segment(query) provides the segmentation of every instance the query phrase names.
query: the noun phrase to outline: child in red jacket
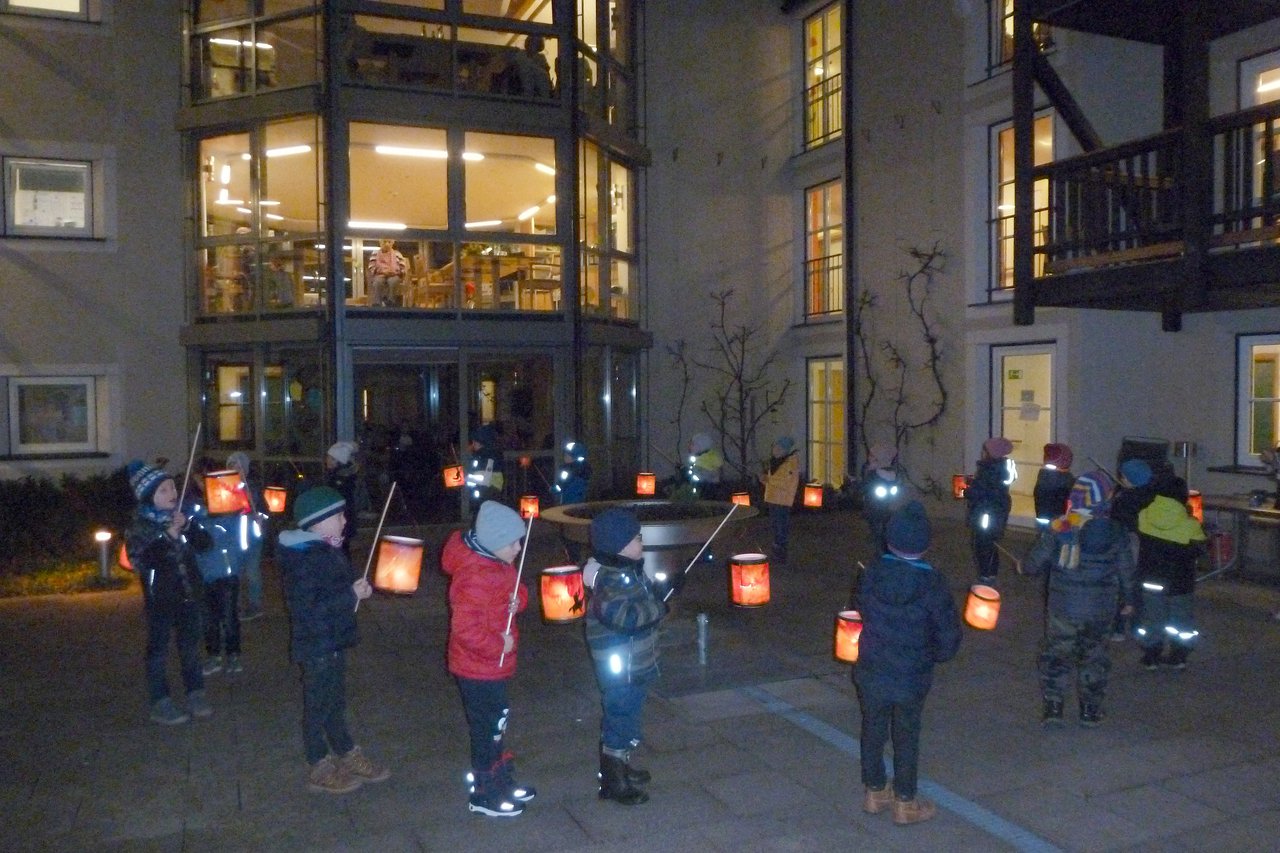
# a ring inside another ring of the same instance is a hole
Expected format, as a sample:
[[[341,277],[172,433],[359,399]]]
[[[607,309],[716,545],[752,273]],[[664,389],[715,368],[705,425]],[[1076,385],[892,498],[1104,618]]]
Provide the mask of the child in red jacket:
[[[472,781],[469,810],[490,816],[503,817],[521,815],[525,803],[535,798],[535,788],[515,783],[513,757],[502,748],[508,715],[507,681],[515,671],[518,632],[513,620],[508,634],[508,618],[526,608],[527,592],[523,585],[517,586],[517,571],[514,565],[527,530],[517,512],[493,500],[482,503],[472,530],[452,532],[444,547],[441,561],[443,570],[449,577],[450,626],[447,651],[448,669],[457,681],[469,726]]]

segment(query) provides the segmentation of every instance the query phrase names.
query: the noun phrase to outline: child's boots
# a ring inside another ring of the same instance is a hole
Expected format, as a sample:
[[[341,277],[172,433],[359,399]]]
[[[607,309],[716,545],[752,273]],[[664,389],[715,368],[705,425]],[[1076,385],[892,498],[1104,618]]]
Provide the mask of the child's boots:
[[[511,797],[508,791],[503,789],[495,773],[489,771],[473,773],[474,781],[468,804],[469,811],[495,817],[513,817],[523,813],[524,805]]]
[[[649,798],[646,792],[636,787],[628,774],[627,751],[602,748],[600,754],[600,779],[599,798],[614,801],[624,805],[637,805],[646,802]]]
[[[934,817],[937,811],[936,805],[930,801],[918,795],[910,800],[903,800],[895,797],[893,802],[892,809],[893,822],[898,825],[908,825],[926,821]]]

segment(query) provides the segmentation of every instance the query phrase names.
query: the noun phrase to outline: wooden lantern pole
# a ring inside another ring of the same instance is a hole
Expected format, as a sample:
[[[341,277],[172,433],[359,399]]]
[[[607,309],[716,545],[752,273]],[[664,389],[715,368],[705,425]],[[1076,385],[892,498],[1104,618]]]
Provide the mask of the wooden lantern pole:
[[[199,421],[192,443],[182,489],[177,505],[178,511],[181,511],[182,506],[191,476],[194,460],[199,442],[203,424]]]
[[[396,488],[397,483],[393,481],[389,489],[370,550],[362,579],[366,580],[373,560],[374,555],[377,551],[382,527]],[[361,599],[357,598],[354,610],[358,611]]]
[[[738,506],[737,504],[731,504],[730,509],[724,518],[699,550],[695,556],[681,573],[681,577],[688,572],[701,557],[703,553],[736,510]],[[675,591],[674,585],[662,599],[665,603]]]
[[[528,520],[519,563],[516,581],[511,598],[518,601],[518,596],[523,567],[530,541],[531,528],[534,518],[531,514]],[[514,616],[514,610],[509,604],[507,622],[503,634],[504,638],[509,637]],[[499,667],[503,665],[506,652],[504,648],[499,660]]]

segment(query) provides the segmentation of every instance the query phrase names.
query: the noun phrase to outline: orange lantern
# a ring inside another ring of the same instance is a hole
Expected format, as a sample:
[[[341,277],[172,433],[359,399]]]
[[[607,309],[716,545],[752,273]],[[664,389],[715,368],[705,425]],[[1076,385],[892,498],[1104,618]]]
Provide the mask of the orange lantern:
[[[642,472],[637,475],[636,484],[636,492],[638,496],[651,496],[655,495],[656,489],[656,479],[655,474],[648,472]]]
[[[749,493],[744,491],[734,493],[731,498],[732,503],[741,506],[750,506],[751,504]]]
[[[539,499],[537,496],[527,495],[521,497],[519,508],[520,516],[526,519],[539,517]]]
[[[205,497],[209,515],[220,515],[236,513],[250,509],[243,481],[239,472],[234,470],[227,470],[208,473],[204,479]]]
[[[734,556],[731,562],[731,597],[733,605],[741,607],[757,607],[768,603],[770,599],[769,566],[766,555],[758,553],[748,553]]]
[[[284,487],[278,486],[270,486],[265,488],[263,494],[266,505],[269,511],[274,514],[279,514],[285,511],[287,503],[287,491]]]
[[[459,465],[445,467],[442,472],[445,487],[450,488],[461,487],[464,481],[463,466]]]
[[[532,460],[530,456],[519,456],[518,459],[518,463],[520,468],[525,469],[529,468],[532,464]]]
[[[805,485],[803,493],[803,504],[806,507],[819,508],[823,505],[823,488],[821,484],[817,482],[813,482]]]
[[[963,499],[965,495],[965,491],[968,484],[968,476],[965,474],[956,474],[952,476],[952,496],[956,499]]]
[[[1192,515],[1198,522],[1203,523],[1204,519],[1203,502],[1202,494],[1197,490],[1190,490],[1188,496],[1188,506]]]
[[[381,538],[378,547],[377,564],[375,569],[373,586],[379,590],[400,594],[411,594],[417,591],[424,548],[423,540],[412,538],[386,535]]]
[[[543,620],[548,623],[568,623],[583,617],[585,610],[585,597],[582,570],[576,564],[545,568],[541,574],[540,594]]]
[[[860,613],[855,610],[846,610],[837,613],[835,622],[834,653],[836,659],[848,663],[854,663],[858,660],[860,635],[863,625]]]
[[[991,586],[976,584],[971,587],[967,600],[964,620],[972,627],[982,630],[991,630],[996,626],[1000,609],[1000,593]]]
[[[119,553],[118,563],[121,568],[127,571],[133,571],[133,568],[127,552],[127,548],[126,544],[122,542]]]

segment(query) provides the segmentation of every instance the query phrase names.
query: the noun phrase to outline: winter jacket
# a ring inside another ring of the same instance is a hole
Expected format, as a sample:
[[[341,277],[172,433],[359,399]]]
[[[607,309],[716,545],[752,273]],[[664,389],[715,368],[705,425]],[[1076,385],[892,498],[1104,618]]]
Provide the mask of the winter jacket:
[[[447,654],[448,669],[453,675],[473,680],[494,681],[510,678],[515,672],[519,634],[516,619],[511,619],[511,635],[516,642],[511,651],[503,656],[503,634],[507,625],[509,600],[517,585],[517,568],[489,554],[469,535],[455,530],[446,541],[441,558],[442,569],[450,578],[448,596],[451,610]],[[521,584],[518,589],[518,612],[525,610],[528,599],[527,589]]]
[[[972,530],[997,538],[1003,534],[1012,504],[1008,486],[1005,482],[1006,470],[1006,459],[981,459],[977,464],[976,471],[965,489],[965,495],[969,525]]]
[[[688,470],[691,481],[704,483],[717,484],[721,482],[724,458],[720,451],[713,447],[703,452],[691,456]]]
[[[202,582],[195,555],[211,548],[212,538],[196,521],[189,522],[178,541],[167,535],[167,525],[158,519],[157,514],[139,511],[135,515],[126,537],[126,549],[133,567],[140,580],[145,603],[149,610],[154,607],[173,609],[183,604],[201,601]]]
[[[210,534],[213,546],[195,557],[204,582],[209,583],[225,577],[238,577],[243,573],[250,554],[259,551],[261,546],[262,529],[258,514],[247,512],[215,516],[211,516],[202,507],[193,509],[192,515],[204,530]]]
[[[1075,478],[1071,471],[1048,468],[1040,469],[1034,488],[1033,495],[1036,520],[1039,525],[1046,525],[1066,512],[1068,500]]]
[[[1109,621],[1114,617],[1118,600],[1130,605],[1138,604],[1133,557],[1127,532],[1119,522],[1107,517],[1090,518],[1077,513],[1071,513],[1054,520],[1052,531],[1057,549],[1056,559],[1048,570],[1048,607],[1051,614],[1073,621]],[[1029,575],[1039,573],[1041,566],[1028,562],[1025,567]]]
[[[1120,523],[1131,533],[1138,533],[1138,518],[1140,511],[1150,504],[1155,495],[1154,490],[1148,485],[1141,487],[1119,487],[1114,494],[1110,503],[1109,517]]]
[[[957,654],[961,638],[960,619],[945,578],[926,562],[905,559],[893,554],[885,554],[873,561],[862,574],[853,602],[863,620],[858,663],[854,667],[853,677],[858,686],[888,701],[902,702],[922,699],[930,689],[934,664],[952,659]]]
[[[293,661],[302,662],[355,646],[359,640],[355,610],[357,598],[352,586],[357,578],[351,564],[341,550],[330,545],[317,534],[300,530],[288,530],[280,533],[277,557],[282,571],[291,629],[290,652]]]
[[[585,633],[599,683],[603,688],[616,683],[646,684],[658,676],[658,644],[660,623],[668,611],[666,603],[661,600],[645,574],[641,560],[630,560],[621,556],[595,554],[584,568],[584,577],[592,577],[585,620]]]
[[[585,502],[591,470],[590,464],[584,460],[571,462],[561,467],[557,475],[556,482],[554,489],[559,497],[559,504],[564,505]]]
[[[1194,593],[1196,561],[1206,538],[1200,523],[1194,519],[1185,505],[1170,497],[1158,495],[1138,515],[1139,548],[1138,571],[1140,581],[1145,585],[1158,584],[1166,595],[1185,595]]]
[[[794,503],[799,483],[799,464],[797,452],[793,450],[781,458],[775,457],[768,460],[769,472],[761,478],[764,483],[763,501],[766,503],[790,508]]]

